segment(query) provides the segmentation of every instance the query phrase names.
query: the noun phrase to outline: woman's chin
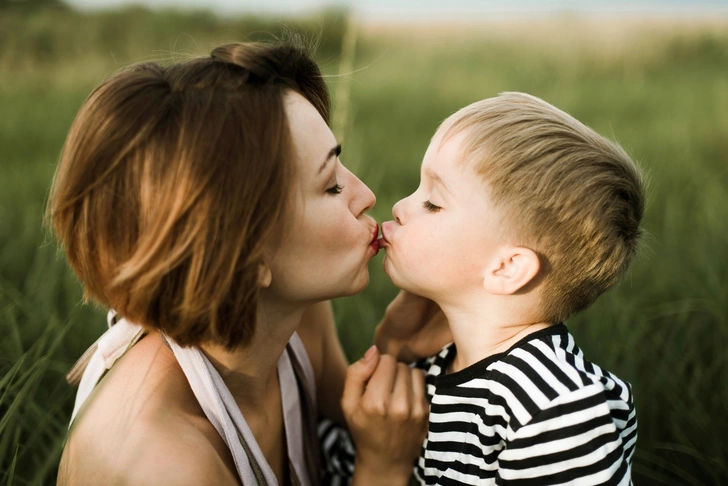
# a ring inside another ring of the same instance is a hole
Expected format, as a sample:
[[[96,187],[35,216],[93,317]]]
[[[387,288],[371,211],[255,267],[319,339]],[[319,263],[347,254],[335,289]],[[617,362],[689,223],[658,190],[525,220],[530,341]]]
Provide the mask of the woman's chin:
[[[362,279],[358,284],[355,289],[350,295],[358,294],[362,291],[368,286],[370,279],[368,271],[367,271]]]
[[[330,298],[353,296],[361,292],[368,286],[370,279],[368,270],[359,277],[351,281],[351,283],[337,295]]]

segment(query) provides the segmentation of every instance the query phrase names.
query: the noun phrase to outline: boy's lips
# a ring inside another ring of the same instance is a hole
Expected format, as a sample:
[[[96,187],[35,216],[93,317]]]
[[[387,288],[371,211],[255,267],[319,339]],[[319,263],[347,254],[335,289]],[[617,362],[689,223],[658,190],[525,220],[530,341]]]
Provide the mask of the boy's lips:
[[[386,248],[389,246],[389,242],[388,233],[390,233],[389,228],[392,223],[391,221],[383,222],[381,229],[382,235],[377,242],[378,242],[380,248]]]

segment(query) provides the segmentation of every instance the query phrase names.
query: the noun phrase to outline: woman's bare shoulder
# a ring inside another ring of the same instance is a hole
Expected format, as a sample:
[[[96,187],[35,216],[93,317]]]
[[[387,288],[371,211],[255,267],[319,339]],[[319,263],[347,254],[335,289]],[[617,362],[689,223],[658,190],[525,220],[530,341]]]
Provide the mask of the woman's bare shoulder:
[[[63,454],[59,471],[58,484],[162,484],[237,484],[234,462],[229,450],[200,407],[175,359],[165,355],[167,348],[156,341],[154,336],[148,336],[135,345],[110,371],[94,391],[79,413],[69,435]]]
[[[235,475],[204,435],[199,433],[194,427],[182,427],[173,433],[163,427],[153,426],[143,434],[134,433],[122,440],[114,440],[96,447],[82,441],[70,440],[64,451],[59,470],[58,485],[132,484],[137,485],[239,485]],[[113,446],[120,446],[116,453],[111,450]]]

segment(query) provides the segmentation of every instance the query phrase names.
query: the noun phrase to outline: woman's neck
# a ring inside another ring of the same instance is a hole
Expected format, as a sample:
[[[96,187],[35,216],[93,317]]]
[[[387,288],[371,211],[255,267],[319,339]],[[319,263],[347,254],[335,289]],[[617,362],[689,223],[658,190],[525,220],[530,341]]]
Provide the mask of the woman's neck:
[[[233,350],[229,350],[220,345],[212,344],[201,345],[200,349],[204,352],[218,372],[241,409],[254,408],[267,402],[272,392],[277,393],[278,386],[277,373],[277,364],[288,342],[298,326],[306,306],[295,306],[271,305],[264,301],[259,301],[254,333],[248,343]]]
[[[219,345],[204,345],[200,346],[218,372],[231,393],[264,456],[281,484],[287,484],[287,470],[286,435],[284,423],[282,399],[277,371],[277,364],[289,340],[298,327],[306,306],[286,306],[283,302],[272,305],[261,298],[258,303],[258,309],[254,332],[249,342],[242,346],[231,351]]]

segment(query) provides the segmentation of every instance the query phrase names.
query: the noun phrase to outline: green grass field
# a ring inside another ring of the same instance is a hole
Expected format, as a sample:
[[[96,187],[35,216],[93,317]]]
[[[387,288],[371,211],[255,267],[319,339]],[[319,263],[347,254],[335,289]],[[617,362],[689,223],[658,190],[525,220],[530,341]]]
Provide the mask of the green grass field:
[[[264,37],[290,27],[320,39],[319,59],[337,101],[335,129],[345,148],[341,159],[373,189],[379,200],[372,213],[380,222],[391,217],[391,205],[417,187],[420,159],[439,121],[469,102],[505,91],[526,91],[561,107],[600,132],[620,141],[645,169],[651,182],[645,226],[649,234],[640,258],[626,280],[568,323],[588,357],[633,384],[640,428],[634,468],[635,484],[723,484],[728,475],[728,173],[728,19],[705,21],[596,21],[571,16],[475,26],[349,26],[345,14],[330,12],[305,20],[219,19],[207,13],[184,14],[136,9],[84,15],[65,10],[18,11],[0,9],[0,484],[52,484],[75,392],[62,378],[72,363],[104,329],[103,310],[81,304],[81,289],[41,225],[45,198],[65,134],[82,100],[102,78],[127,64],[150,59],[169,60],[206,52],[219,43]],[[371,264],[371,284],[362,294],[334,302],[342,341],[350,358],[355,359],[370,345],[374,325],[396,290],[380,270],[381,255]]]

